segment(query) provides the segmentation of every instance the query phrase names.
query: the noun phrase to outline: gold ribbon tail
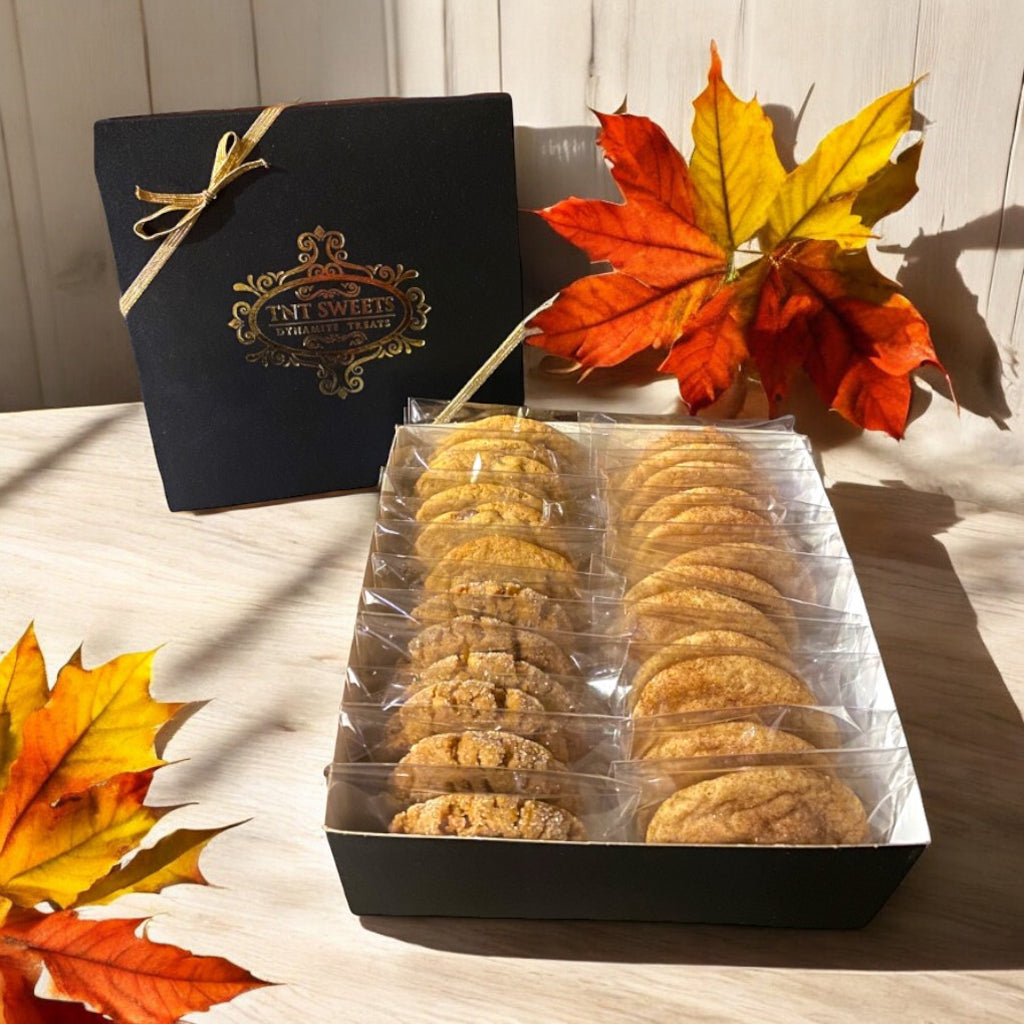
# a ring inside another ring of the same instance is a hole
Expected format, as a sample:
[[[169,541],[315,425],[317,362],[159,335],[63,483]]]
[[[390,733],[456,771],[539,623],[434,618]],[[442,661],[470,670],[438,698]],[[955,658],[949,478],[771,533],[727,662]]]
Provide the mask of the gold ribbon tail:
[[[527,326],[531,320],[555,301],[557,294],[548,299],[529,313],[498,346],[455,396],[434,419],[434,423],[442,424],[450,422],[453,418],[519,344],[528,337],[543,333],[539,328],[531,328]]]
[[[134,233],[145,240],[163,240],[120,299],[119,306],[121,314],[125,317],[185,238],[200,215],[222,189],[249,171],[270,166],[263,158],[247,161],[246,158],[283,110],[292,104],[278,104],[263,109],[241,138],[234,132],[226,132],[219,141],[207,187],[197,193],[159,193],[136,187],[135,194],[140,200],[160,205],[160,209],[138,220],[133,226]],[[154,221],[179,211],[183,214],[177,222],[159,230],[149,227]]]

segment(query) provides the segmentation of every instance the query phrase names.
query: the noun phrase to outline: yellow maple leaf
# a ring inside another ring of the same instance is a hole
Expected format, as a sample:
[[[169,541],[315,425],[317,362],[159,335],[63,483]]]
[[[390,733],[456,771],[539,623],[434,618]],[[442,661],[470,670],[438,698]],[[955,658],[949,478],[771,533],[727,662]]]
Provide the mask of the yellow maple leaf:
[[[42,902],[50,902],[62,908],[72,905],[78,896],[109,872],[124,856],[142,841],[158,819],[171,808],[154,808],[143,805],[152,776],[150,771],[124,774],[53,803],[35,801],[17,822],[0,865],[0,891],[20,906],[31,907]]]
[[[113,1017],[165,1024],[265,983],[227,961],[152,943],[134,921],[88,920],[77,917],[72,908],[107,903],[130,892],[155,893],[180,882],[206,883],[198,866],[202,849],[223,828],[173,831],[149,848],[138,848],[155,823],[174,808],[145,805],[154,772],[167,763],[156,753],[156,733],[185,705],[154,701],[149,692],[153,651],[123,655],[93,669],[85,669],[77,652],[63,669],[49,692],[42,657],[30,626],[16,648],[0,662],[0,709],[6,786],[0,786],[0,1017],[29,1021],[48,1019],[54,1004],[35,994],[35,984],[45,967],[56,999],[85,1003]],[[93,1017],[80,1007],[67,1010],[67,1020]],[[59,908],[50,914],[40,912],[46,906]]]
[[[12,766],[0,810],[0,859],[6,855],[16,824],[33,803],[51,802],[125,772],[142,771],[165,764],[152,745],[156,734],[183,705],[153,701],[148,694],[153,651],[123,655],[94,669],[84,670],[78,653],[61,669],[47,704],[28,718],[24,724],[22,752]]]
[[[893,149],[910,127],[915,82],[881,97],[866,107],[854,118],[831,131],[822,141],[809,159],[795,168],[786,178],[768,212],[767,223],[762,241],[764,250],[772,249],[788,238],[835,240],[844,248],[862,247],[871,235],[870,229],[853,210],[858,194],[876,174],[887,168]]]
[[[690,163],[690,172],[697,194],[698,222],[724,250],[733,251],[760,229],[786,175],[775,149],[772,124],[755,98],[747,102],[740,101],[723,80],[721,60],[716,46],[712,42],[708,86],[694,102],[695,114],[692,131],[695,146]]]
[[[199,858],[206,845],[215,837],[233,825],[202,830],[180,829],[166,836],[150,848],[141,850],[125,865],[116,867],[106,876],[98,880],[88,891],[81,893],[76,903],[84,905],[99,905],[109,903],[120,896],[130,893],[156,893],[169,886],[185,882],[204,883],[204,878],[199,868]]]
[[[49,694],[44,661],[31,623],[16,646],[9,651],[0,663],[0,791],[5,786],[10,768],[21,749],[21,732],[25,721],[31,713],[44,705]]]

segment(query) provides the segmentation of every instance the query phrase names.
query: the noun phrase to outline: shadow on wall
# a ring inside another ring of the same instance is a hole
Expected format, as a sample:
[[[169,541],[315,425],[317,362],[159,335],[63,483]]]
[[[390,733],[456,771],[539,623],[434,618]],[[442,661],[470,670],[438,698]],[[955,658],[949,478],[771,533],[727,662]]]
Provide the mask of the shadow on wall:
[[[1003,368],[996,343],[979,311],[978,298],[967,287],[957,268],[957,260],[963,252],[974,249],[993,249],[992,240],[998,237],[1001,249],[1024,249],[1024,207],[1014,206],[982,216],[957,228],[927,235],[922,232],[906,247],[881,245],[878,251],[900,253],[905,260],[896,278],[928,321],[936,350],[952,379],[960,406],[977,415],[991,419],[1002,429],[1008,429],[1006,421],[1011,414],[1002,386]],[[939,379],[935,388],[948,396],[948,387]],[[912,417],[923,412],[915,407]]]
[[[963,251],[992,248],[997,237],[1002,249],[1024,249],[1024,207],[1016,206],[988,214],[957,228],[927,235],[922,232],[909,246],[879,246],[881,252],[903,254],[904,263],[896,278],[928,321],[936,351],[951,376],[960,406],[1006,430],[1011,413],[1002,386],[1003,367],[996,342],[979,310],[978,298],[967,288],[956,264]],[[595,270],[584,253],[565,241],[530,212],[571,196],[622,201],[596,144],[596,127],[573,126],[544,129],[517,127],[515,132],[525,307],[531,309],[574,280]],[[793,152],[803,109],[795,114],[789,107],[769,106],[765,108],[774,123],[780,157],[786,167],[794,166]],[[930,405],[931,394],[916,386],[909,421],[918,418]],[[938,394],[952,398],[942,375],[927,368],[922,373]],[[852,425],[839,431],[845,439],[860,432]],[[793,403],[798,413],[803,401]]]
[[[621,198],[596,144],[596,126],[578,126],[544,129],[516,126],[515,131],[517,186],[520,211],[519,223],[523,270],[524,306],[531,310],[569,283],[591,272],[592,267],[585,253],[562,239],[531,211],[551,205],[571,195],[617,201]]]

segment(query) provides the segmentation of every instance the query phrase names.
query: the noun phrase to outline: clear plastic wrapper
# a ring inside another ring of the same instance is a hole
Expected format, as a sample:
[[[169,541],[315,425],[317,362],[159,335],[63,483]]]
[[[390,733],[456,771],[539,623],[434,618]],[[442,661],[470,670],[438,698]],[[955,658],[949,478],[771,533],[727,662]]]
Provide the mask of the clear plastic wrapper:
[[[438,701],[440,692],[456,689],[495,690],[518,691],[539,702],[544,709],[556,712],[605,715],[611,713],[612,697],[619,685],[621,666],[608,666],[605,674],[597,673],[585,681],[577,675],[558,675],[545,672],[502,653],[470,657],[463,666],[452,660],[433,671],[419,672],[409,665],[352,662],[347,666],[343,704],[371,704],[387,708],[421,700]],[[497,695],[502,700],[477,700],[482,704],[507,702],[507,695]]]
[[[725,448],[721,454],[709,447],[706,455],[695,450],[689,455],[683,455],[648,473],[649,464],[605,465],[603,471],[608,492],[613,495],[623,492],[652,492],[702,486],[732,486],[753,493],[771,493],[784,474],[816,472],[801,449],[769,449],[765,456],[773,465],[763,467],[755,463],[746,453]],[[612,500],[613,509],[619,506]]]
[[[435,498],[431,505],[454,509],[466,498],[490,497],[498,487],[508,496],[515,492],[526,497],[514,497],[516,501],[535,504],[558,503],[571,512],[594,501],[601,492],[601,482],[594,474],[562,475],[542,473],[529,474],[506,471],[481,470],[472,472],[448,470],[423,470],[407,468],[385,469],[380,480],[381,493],[417,498],[424,502]],[[437,495],[457,489],[457,493],[438,500]],[[471,485],[485,485],[484,489],[465,490]]]
[[[747,544],[710,545],[681,553],[632,581],[622,597],[626,607],[660,592],[688,586],[710,587],[746,600],[770,611],[783,602],[797,614],[813,615],[815,605],[842,609],[849,606],[852,592],[859,588],[849,558],[787,551],[752,542]],[[633,577],[637,568],[629,562],[611,555],[599,562],[617,574]]]
[[[630,719],[623,740],[624,760],[664,760],[685,757],[731,755],[785,746],[805,752],[807,747],[824,750],[847,749],[878,749],[905,746],[905,736],[896,711],[853,707],[836,707],[765,705],[753,708],[725,709],[635,718]]]
[[[379,520],[375,523],[371,550],[382,554],[416,555],[433,564],[472,541],[482,538],[507,538],[524,541],[545,551],[555,552],[568,562],[567,568],[575,568],[588,563],[593,555],[603,549],[604,532],[591,527],[563,527],[505,523],[415,523]]]
[[[623,487],[627,474],[617,471],[614,479],[608,480],[605,492],[608,508],[609,524],[640,520],[647,513],[663,518],[662,509],[671,504],[673,497],[700,488],[714,488],[719,491],[739,491],[765,502],[799,502],[821,505],[823,492],[820,477],[814,469],[795,469],[772,476],[738,466],[705,467],[693,465],[675,469],[663,477],[651,478],[640,487]]]
[[[616,709],[642,717],[681,712],[777,704],[793,704],[891,709],[878,703],[890,700],[881,659],[877,653],[828,651],[815,654],[805,653],[793,657],[762,649],[678,643],[664,645],[632,643],[629,652]]]
[[[619,717],[543,711],[538,707],[495,708],[491,707],[397,705],[387,709],[372,705],[347,704],[341,711],[338,752],[348,761],[364,761],[417,763],[417,751],[424,750],[419,760],[429,759],[441,751],[448,752],[451,738],[466,734],[472,754],[482,749],[481,759],[486,761],[488,752],[499,753],[493,745],[473,743],[479,738],[493,738],[493,734],[508,734],[514,744],[521,740],[531,741],[522,745],[528,757],[534,743],[548,751],[560,769],[607,775],[611,763],[621,757],[624,722]]]
[[[605,467],[637,465],[640,461],[674,450],[682,457],[694,458],[694,452],[719,453],[729,448],[750,454],[754,462],[774,452],[805,453],[811,465],[813,456],[807,438],[800,434],[783,431],[750,429],[740,430],[708,426],[698,428],[661,425],[650,427],[630,427],[583,424],[582,429],[586,442],[595,454],[595,462]]]
[[[636,807],[637,787],[606,777],[571,773],[526,771],[484,769],[416,768],[412,779],[408,770],[393,764],[334,763],[325,770],[328,789],[327,829],[358,832],[397,832],[482,838],[527,838],[601,842],[624,841]],[[560,809],[564,814],[555,816],[535,806],[539,802]],[[437,800],[439,804],[407,813],[411,807]]]
[[[371,553],[364,581],[365,586],[375,588],[406,588],[424,589],[432,593],[443,592],[465,583],[484,582],[513,583],[536,590],[556,600],[585,600],[599,596],[614,598],[621,596],[626,582],[622,578],[605,572],[591,572],[588,565],[572,572],[467,560],[452,564],[442,560],[432,565],[425,564],[422,559],[412,556]]]
[[[724,583],[740,572],[742,581],[751,575],[787,599],[807,605],[821,605],[834,608],[849,608],[859,587],[850,561],[845,555],[828,555],[793,551],[753,542],[727,542],[690,548],[656,564],[643,561],[638,564],[612,556],[597,560],[594,565],[595,570],[606,569],[626,579],[628,584],[623,596],[629,600],[674,585],[693,585],[702,577],[709,579],[716,575],[708,570],[723,570],[720,580]]]
[[[462,618],[423,628],[413,621],[397,615],[363,612],[357,616],[350,663],[410,669],[412,674],[422,678],[431,667],[446,659],[455,658],[460,665],[470,665],[470,654],[498,654],[502,661],[524,662],[547,674],[577,679],[599,692],[610,692],[620,675],[627,646],[621,637],[533,630],[510,626],[502,622]]]
[[[640,795],[633,835],[635,841],[711,844],[857,845],[887,843],[914,781],[913,768],[906,747],[875,750],[858,749],[794,754],[770,754],[730,757],[618,762],[614,767],[615,777],[640,789]]]
[[[750,444],[742,446],[738,444],[695,444],[688,447],[672,447],[641,454],[616,448],[595,450],[595,464],[604,474],[611,489],[629,490],[647,486],[656,487],[658,478],[677,467],[694,467],[696,471],[686,476],[698,479],[704,474],[713,474],[720,470],[743,470],[754,480],[760,478],[768,483],[784,473],[816,470],[809,450],[803,445]]]
[[[544,462],[560,472],[570,474],[581,472],[591,461],[588,441],[575,424],[566,424],[559,427],[533,419],[510,419],[498,417],[480,421],[480,426],[420,424],[400,426],[396,430],[388,462],[392,466],[418,466],[422,468],[446,464],[461,465],[465,454],[485,455],[492,451],[521,454]]]
[[[711,423],[706,419],[694,416],[609,412],[584,412],[577,415],[579,421],[590,426],[595,431],[608,430],[618,437],[627,436],[630,431],[640,434],[648,431],[657,436],[658,431],[689,429],[696,431],[705,431],[711,428],[731,434],[741,434],[745,432],[793,434],[795,430],[795,417],[790,415],[768,419],[736,419]]]
[[[361,593],[360,610],[375,612],[393,612],[425,625],[448,621],[458,615],[486,616],[526,628],[564,632],[581,632],[614,635],[621,619],[618,602],[590,600],[553,600],[529,588],[511,584],[468,583],[441,593],[433,593],[422,590],[365,588]]]
[[[578,496],[571,501],[553,501],[542,499],[523,491],[491,484],[479,486],[463,493],[441,492],[429,506],[428,500],[409,493],[399,494],[387,489],[382,492],[378,509],[378,520],[383,522],[402,521],[415,521],[423,523],[458,521],[460,513],[473,512],[485,506],[507,503],[533,509],[537,514],[537,525],[543,526],[604,528],[607,518],[603,499],[591,495]]]
[[[447,402],[411,399],[382,478],[378,519],[345,679],[337,755],[353,763],[331,765],[328,827],[355,830],[642,842],[659,812],[656,843],[885,843],[915,783],[904,737],[849,558],[806,439],[794,432],[792,419],[709,424],[702,420],[466,404],[451,425],[432,422]],[[812,830],[790,835],[773,815],[777,796],[796,807],[794,819]]]
[[[830,506],[801,501],[779,500],[772,497],[751,500],[738,496],[697,493],[685,490],[671,496],[671,500],[657,503],[637,518],[617,520],[610,524],[610,547],[628,544],[643,546],[650,542],[657,543],[659,537],[666,536],[670,544],[676,535],[715,535],[720,527],[751,526],[760,528],[781,524],[791,527],[820,524],[836,526],[835,514]]]
[[[635,535],[638,540],[644,540],[655,526],[672,521],[689,521],[699,524],[713,524],[722,521],[749,521],[755,524],[772,523],[835,522],[834,512],[829,504],[813,500],[785,499],[766,493],[755,494],[732,487],[697,487],[662,493],[656,502],[631,518],[602,519],[601,525],[622,536]],[[630,500],[627,496],[620,494],[615,499],[620,507]],[[736,513],[755,513],[750,516]]]
[[[639,542],[627,535],[611,533],[607,550],[610,556],[631,567],[629,577],[631,583],[657,569],[667,566],[676,556],[701,549],[716,548],[732,545],[745,545],[748,552],[751,545],[789,552],[845,557],[845,547],[837,525],[832,522],[806,523],[790,523],[783,522],[760,526],[717,524],[674,524],[672,535],[659,537],[650,536]]]
[[[623,615],[624,627],[633,641],[639,643],[671,644],[708,630],[723,630],[748,636],[776,651],[786,654],[816,646],[818,636],[835,632],[842,633],[847,623],[857,628],[865,619],[854,614],[818,606],[812,616],[780,616],[773,611],[766,611],[745,600],[737,599],[712,589],[693,586],[664,593],[630,604]]]
[[[499,415],[505,415],[562,424],[567,427],[578,423],[581,417],[575,410],[551,409],[540,407],[467,402],[456,413],[450,424],[459,425]],[[417,398],[411,397],[407,400],[405,412],[405,425],[432,423],[450,402],[446,399]]]

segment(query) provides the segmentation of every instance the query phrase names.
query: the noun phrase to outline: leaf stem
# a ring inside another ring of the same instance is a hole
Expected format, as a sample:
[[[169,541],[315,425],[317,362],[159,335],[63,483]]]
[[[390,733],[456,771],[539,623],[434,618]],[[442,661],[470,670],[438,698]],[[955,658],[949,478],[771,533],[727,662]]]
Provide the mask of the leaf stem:
[[[725,282],[727,284],[735,280],[738,275],[738,271],[735,265],[735,251],[730,251],[728,256],[726,269]]]

